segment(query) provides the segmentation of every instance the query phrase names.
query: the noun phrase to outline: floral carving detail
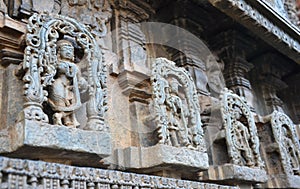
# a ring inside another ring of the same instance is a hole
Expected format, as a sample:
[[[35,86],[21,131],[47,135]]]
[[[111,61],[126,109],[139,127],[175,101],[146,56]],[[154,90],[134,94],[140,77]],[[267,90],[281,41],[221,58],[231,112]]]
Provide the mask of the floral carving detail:
[[[284,170],[286,174],[293,175],[300,175],[300,149],[299,140],[296,133],[296,129],[295,126],[289,117],[283,113],[282,113],[278,111],[274,111],[271,116],[271,122],[274,138],[276,142],[279,146],[279,151]]]
[[[225,130],[226,144],[227,142],[228,153],[232,163],[236,165],[252,167],[256,167],[263,168],[265,163],[262,162],[259,150],[259,141],[253,115],[252,114],[250,108],[247,104],[243,99],[226,88],[222,92],[220,97],[222,105],[221,110],[222,117],[223,121],[223,126]]]
[[[96,125],[103,120],[104,113],[107,109],[106,102],[107,95],[106,76],[106,66],[103,61],[103,55],[93,36],[90,32],[89,29],[75,20],[64,16],[41,13],[42,14],[35,14],[29,18],[27,27],[26,40],[27,46],[25,50],[25,54],[22,69],[24,70],[25,74],[23,78],[25,91],[24,90],[25,102],[25,112],[30,112],[30,114],[25,114],[25,119],[29,119],[39,121],[48,122],[47,116],[43,111],[42,103],[48,102],[48,97],[49,87],[53,86],[60,66],[57,51],[57,42],[61,39],[67,37],[75,40],[79,48],[83,49],[84,53],[83,57],[81,61],[87,69],[87,88],[89,98],[87,104],[87,109],[88,125]],[[63,62],[64,66],[73,64],[73,66],[63,69],[67,69],[70,77],[71,70],[77,70],[78,68],[75,64]],[[74,78],[71,87],[75,88],[79,86],[74,84]],[[72,71],[75,73],[71,76],[76,79],[74,75],[77,71]],[[104,128],[97,128],[98,131]],[[34,116],[31,112],[35,112]]]
[[[196,149],[200,151],[205,151],[206,149],[203,137],[203,131],[200,116],[200,108],[198,100],[198,96],[196,90],[193,80],[187,71],[183,68],[176,67],[175,63],[164,58],[159,58],[152,64],[152,73],[151,80],[153,92],[153,103],[155,112],[159,142],[160,144],[164,144],[176,146],[187,147],[192,149]]]

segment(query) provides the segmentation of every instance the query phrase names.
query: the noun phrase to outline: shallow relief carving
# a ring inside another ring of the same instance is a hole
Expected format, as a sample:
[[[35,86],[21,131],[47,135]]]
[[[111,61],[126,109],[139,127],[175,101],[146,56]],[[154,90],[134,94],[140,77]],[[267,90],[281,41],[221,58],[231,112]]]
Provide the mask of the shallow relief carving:
[[[246,102],[237,95],[232,93],[233,92],[226,89],[222,92],[221,99],[222,106],[221,108],[221,112],[225,134],[228,151],[231,163],[239,166],[256,167],[262,169],[264,168],[264,164],[261,159],[259,148],[259,140],[257,135],[257,131],[255,123],[254,118],[250,109]]]
[[[53,114],[52,119],[53,124],[58,125],[63,125],[75,127],[79,126],[74,113],[82,104],[81,100],[85,98],[79,92],[87,93],[86,101],[87,123],[86,128],[96,130],[106,130],[107,128],[103,126],[103,117],[106,110],[106,92],[107,88],[106,83],[106,67],[102,59],[102,53],[92,35],[86,27],[75,20],[67,17],[59,16],[51,16],[47,14],[34,14],[29,20],[26,37],[26,44],[25,55],[22,70],[25,74],[23,78],[25,91],[24,118],[30,120],[45,122],[49,122],[49,114]],[[48,104],[53,111],[47,115],[44,110]],[[81,57],[75,56],[74,51],[76,46],[77,55],[81,53]],[[78,59],[81,59],[78,63]]]
[[[194,82],[188,71],[183,68],[177,67],[175,63],[164,58],[156,58],[152,64],[152,72],[150,80],[152,87],[152,98],[146,108],[150,112],[139,119],[144,119],[144,123],[139,126],[151,128],[146,132],[151,138],[151,143],[140,143],[134,146],[116,150],[117,161],[115,164],[122,168],[129,169],[138,169],[153,173],[168,170],[177,170],[179,165],[181,169],[175,173],[178,175],[185,174],[197,174],[197,171],[208,169],[208,157],[205,144],[204,137],[200,115],[200,105],[198,101],[198,96]],[[145,133],[139,133],[140,137]]]
[[[217,107],[221,113],[222,125],[221,129],[209,128],[207,129],[213,129],[214,135],[210,132],[212,143],[210,150],[211,156],[213,162],[207,171],[203,172],[202,180],[220,181],[229,184],[234,179],[234,183],[242,183],[246,182],[253,183],[263,183],[267,181],[267,176],[264,163],[261,158],[259,147],[260,145],[254,118],[251,111],[250,107],[244,99],[226,88],[221,91],[219,108]]]
[[[159,138],[158,143],[177,147],[187,147],[187,148],[204,152],[206,151],[205,143],[202,136],[204,135],[200,116],[200,107],[196,90],[193,80],[186,70],[183,68],[176,67],[174,62],[168,60],[163,58],[158,58],[153,64],[151,80],[153,91],[153,105],[156,119],[158,138]]]
[[[276,143],[278,144],[281,162],[282,163],[285,174],[290,175],[300,175],[300,149],[299,140],[296,133],[296,129],[294,124],[288,116],[281,112],[275,111],[274,111],[271,116],[271,124],[274,138]]]
[[[18,91],[24,96],[21,106],[23,105],[23,110],[13,118],[17,122],[8,129],[7,145],[0,145],[0,153],[14,153],[19,155],[24,158],[33,158],[44,159],[45,155],[34,150],[31,152],[22,153],[23,148],[33,148],[38,147],[50,150],[45,152],[50,159],[63,159],[73,161],[74,164],[78,164],[95,165],[99,164],[95,157],[99,158],[106,157],[111,154],[111,138],[108,125],[104,121],[105,114],[107,110],[107,84],[106,65],[103,57],[103,53],[91,32],[89,28],[74,19],[59,15],[52,15],[47,13],[33,14],[28,20],[27,29],[25,37],[26,41],[26,45],[23,61],[16,70],[16,74],[23,82],[23,90]],[[84,158],[95,159],[90,161],[79,161],[75,153],[86,152]],[[65,156],[60,153],[65,150],[68,151]]]

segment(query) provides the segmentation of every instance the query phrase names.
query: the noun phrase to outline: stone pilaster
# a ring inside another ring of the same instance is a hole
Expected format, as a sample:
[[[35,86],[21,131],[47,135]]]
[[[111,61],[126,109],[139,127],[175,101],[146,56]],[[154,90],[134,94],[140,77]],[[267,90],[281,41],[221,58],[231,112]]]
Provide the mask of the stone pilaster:
[[[21,84],[14,75],[15,70],[20,62],[23,60],[23,50],[22,46],[23,40],[23,35],[26,29],[26,25],[25,24],[12,19],[5,13],[0,13],[0,79],[1,77],[0,86],[0,93],[1,97],[0,104],[2,125],[1,123],[0,129],[7,129],[10,125],[14,123],[14,117],[18,112],[22,106],[19,102],[21,102],[22,96],[16,92]],[[16,105],[20,105],[19,107]]]
[[[166,11],[172,11],[172,15],[163,15],[162,21],[174,25],[175,31],[172,31],[172,36],[169,41],[165,42],[168,44],[172,44],[171,48],[167,48],[167,50],[170,55],[171,60],[175,62],[178,66],[186,68],[189,72],[193,78],[196,86],[197,92],[202,95],[209,96],[209,91],[207,90],[208,80],[206,73],[206,63],[208,54],[206,45],[202,42],[201,38],[202,37],[198,35],[203,32],[203,28],[200,21],[195,21],[195,18],[200,19],[198,13],[189,11],[188,7],[195,7],[198,5],[193,2],[189,1],[175,1],[170,3],[170,8],[169,6],[164,9]],[[164,11],[158,10],[162,13]]]
[[[283,59],[279,54],[273,53],[267,53],[253,60],[257,66],[255,70],[258,81],[261,88],[264,103],[266,110],[265,114],[270,114],[276,110],[284,113],[284,104],[282,100],[278,97],[277,92],[282,91],[288,87],[286,83],[282,80],[282,76],[283,76],[287,73],[289,68],[287,60]]]
[[[134,3],[130,1],[121,1],[116,1],[113,5],[112,36],[113,41],[112,46],[120,60],[110,67],[110,74],[118,77],[119,84],[123,91],[123,94],[132,97],[137,100],[138,99],[149,98],[148,95],[139,98],[139,97],[135,95],[141,92],[141,84],[145,80],[149,79],[150,75],[150,71],[149,64],[147,61],[147,53],[145,43],[146,40],[145,35],[142,31],[140,22],[146,21],[149,17],[152,11],[151,7],[145,2]]]
[[[253,68],[253,64],[246,60],[246,53],[251,47],[250,39],[245,36],[237,31],[232,30],[221,33],[215,38],[214,49],[218,54],[220,58],[224,61],[225,65],[224,72],[223,70],[224,78],[226,83],[226,87],[230,89],[235,93],[241,97],[245,98],[247,102],[253,110],[253,96],[251,84],[248,78],[248,72]]]

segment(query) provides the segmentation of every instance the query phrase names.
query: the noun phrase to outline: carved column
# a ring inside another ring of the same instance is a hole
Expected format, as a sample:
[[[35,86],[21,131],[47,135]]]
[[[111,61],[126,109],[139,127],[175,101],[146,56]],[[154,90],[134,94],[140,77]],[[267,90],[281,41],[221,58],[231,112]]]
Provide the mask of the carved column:
[[[189,7],[193,7],[200,10],[201,7],[196,3],[191,1],[171,1],[168,6],[162,8],[158,10],[158,18],[161,22],[173,24],[174,28],[175,29],[171,32],[171,36],[167,36],[170,41],[166,41],[167,46],[165,48],[169,54],[171,60],[175,62],[178,66],[186,68],[189,72],[193,78],[196,86],[197,92],[202,95],[207,96],[210,94],[207,88],[208,80],[206,73],[206,66],[207,57],[209,54],[206,49],[208,49],[201,40],[200,34],[203,32],[202,19],[198,12],[194,11],[190,11]],[[164,15],[164,12],[171,12],[167,15]]]
[[[123,90],[124,94],[128,95],[135,90],[137,84],[145,79],[149,78],[150,69],[149,62],[147,62],[147,55],[145,43],[146,38],[141,28],[140,22],[146,21],[149,17],[150,13],[153,11],[150,6],[146,3],[142,2],[136,3],[137,2],[117,0],[114,5],[114,14],[112,22],[112,34],[113,42],[112,46],[115,51],[114,52],[119,56],[119,60],[116,64],[111,66],[110,70],[110,74],[117,76],[118,75],[120,85]]]
[[[277,93],[280,91],[284,91],[288,86],[281,78],[290,71],[291,68],[288,61],[278,54],[274,53],[267,53],[253,60],[256,65],[256,67],[252,74],[254,78],[258,81],[260,88],[258,92],[261,93],[263,98],[265,107],[260,107],[263,111],[265,108],[265,112],[261,112],[262,114],[267,115],[271,113],[276,110],[284,113],[284,104],[282,100],[278,97]]]
[[[119,0],[115,0],[113,6],[113,17],[111,22],[112,28],[111,27],[112,46],[113,52],[118,55],[118,60],[113,63],[109,68],[110,75],[117,77],[116,79],[117,83],[121,89],[121,93],[120,96],[124,97],[124,103],[126,107],[129,106],[128,110],[124,110],[124,116],[129,116],[129,123],[122,123],[119,127],[128,128],[126,132],[130,132],[130,141],[133,146],[137,146],[147,144],[151,138],[151,132],[148,132],[145,124],[147,121],[147,115],[149,115],[148,106],[151,95],[150,92],[150,85],[149,81],[150,75],[150,68],[146,46],[146,37],[141,27],[141,22],[147,21],[153,11],[149,4],[143,1]]]
[[[0,93],[1,99],[0,97],[1,120],[2,124],[1,124],[0,128],[3,132],[14,124],[14,120],[17,114],[21,111],[22,107],[22,94],[18,92],[22,86],[22,82],[17,79],[14,74],[16,69],[23,58],[23,48],[22,44],[24,39],[24,34],[26,30],[26,26],[24,23],[11,19],[6,13],[5,5],[0,3],[0,7],[3,7],[3,12],[0,12]],[[7,144],[7,140],[2,144]]]
[[[299,97],[300,92],[300,88],[299,84],[300,78],[300,73],[298,73],[290,76],[286,79],[285,80],[288,85],[287,91],[286,89],[284,92],[284,97],[290,111],[291,117],[294,121],[297,125],[298,124],[300,123],[300,95]],[[299,131],[300,131],[300,128],[299,126]],[[299,136],[300,138],[300,134]]]
[[[230,30],[232,31],[227,31],[220,34],[214,39],[214,47],[213,47],[225,64],[224,70],[223,72],[226,84],[226,87],[230,89],[235,93],[241,97],[245,98],[248,103],[253,110],[253,99],[252,88],[248,78],[248,72],[253,68],[253,64],[246,60],[246,54],[249,49],[253,48],[253,44],[251,44],[250,39],[246,36],[234,30]]]

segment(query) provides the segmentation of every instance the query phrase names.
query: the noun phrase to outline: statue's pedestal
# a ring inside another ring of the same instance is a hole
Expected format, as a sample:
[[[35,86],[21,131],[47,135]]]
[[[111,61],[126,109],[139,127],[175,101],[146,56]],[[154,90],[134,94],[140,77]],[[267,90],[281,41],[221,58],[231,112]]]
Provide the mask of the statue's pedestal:
[[[299,188],[300,186],[300,176],[291,175],[287,175],[281,174],[282,175],[276,174],[278,175],[269,175],[269,178],[267,183],[262,187],[271,188]]]
[[[77,165],[95,166],[99,167],[100,166],[99,160],[110,155],[111,153],[111,138],[109,133],[104,132],[83,130],[74,128],[69,128],[64,126],[52,125],[35,121],[24,120],[11,127],[6,133],[6,135],[0,135],[0,141],[6,141],[5,143],[1,143],[0,148],[0,153],[13,157],[32,158],[37,159],[62,161],[65,160]]]
[[[210,166],[208,170],[208,171],[203,172],[203,175],[202,180],[207,181],[216,181],[220,183],[238,184],[243,183],[263,183],[267,181],[267,175],[265,170],[257,168],[250,168],[245,166],[241,166],[230,164],[223,164],[225,165],[215,166]]]
[[[197,151],[186,148],[182,148],[165,145],[158,144],[151,147],[130,147],[123,149],[118,149],[117,152],[118,161],[118,165],[127,169],[143,169],[143,171],[153,172],[168,169],[175,169],[182,172],[197,172],[203,170],[207,170],[209,166],[208,161],[208,157],[207,153]]]

